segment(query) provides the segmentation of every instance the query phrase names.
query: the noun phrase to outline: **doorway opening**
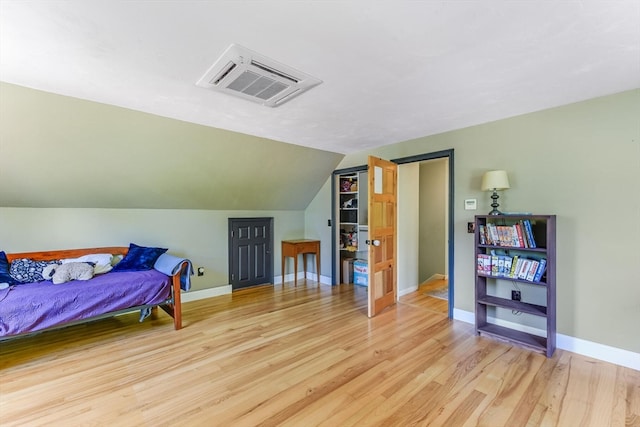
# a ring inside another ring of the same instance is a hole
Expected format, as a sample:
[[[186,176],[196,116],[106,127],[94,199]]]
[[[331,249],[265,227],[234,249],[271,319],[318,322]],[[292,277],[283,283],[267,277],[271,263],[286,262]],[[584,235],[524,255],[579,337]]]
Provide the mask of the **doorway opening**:
[[[441,298],[446,296],[448,317],[453,319],[454,295],[454,204],[454,149],[440,151],[401,158],[391,160],[399,165],[399,207],[398,258],[407,264],[398,268],[399,292],[423,291],[437,293]],[[403,217],[408,218],[403,227],[400,226]],[[412,261],[419,262],[418,266],[412,265]]]
[[[398,277],[398,296],[420,289],[422,283],[439,280],[440,285],[446,284],[447,313],[449,318],[453,318],[454,296],[454,204],[454,150],[450,149],[390,160],[399,165],[398,198]],[[434,193],[425,189],[431,184],[420,182],[420,167],[429,168],[436,163],[440,172],[438,191],[443,199],[441,208],[436,209],[429,201],[429,195],[422,198],[427,207],[420,209],[420,193]],[[340,233],[336,227],[339,222],[336,216],[338,200],[334,193],[332,199],[332,274],[332,284],[342,283],[339,243]],[[437,253],[438,257],[432,257],[428,261],[439,259],[440,270],[445,269],[445,274],[427,269],[421,272],[420,267],[424,256],[430,256],[429,253]],[[367,165],[333,171],[332,184],[333,192],[337,188],[339,176],[348,173],[367,172]],[[444,213],[437,220],[431,219],[432,225],[428,225],[431,208]],[[441,236],[436,238],[428,235],[429,227],[436,227]],[[421,228],[427,230],[427,236],[419,236]],[[425,287],[425,293],[432,290]],[[442,160],[439,164],[433,160]],[[423,216],[427,224],[422,222]],[[440,288],[439,295],[443,295]]]

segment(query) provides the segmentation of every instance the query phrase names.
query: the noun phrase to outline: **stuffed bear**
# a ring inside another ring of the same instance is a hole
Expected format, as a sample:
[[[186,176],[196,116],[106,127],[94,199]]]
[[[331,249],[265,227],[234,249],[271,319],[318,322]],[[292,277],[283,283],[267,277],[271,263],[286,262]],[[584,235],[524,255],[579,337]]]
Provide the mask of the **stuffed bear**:
[[[42,276],[46,280],[52,279],[53,284],[61,284],[73,280],[88,280],[92,278],[94,274],[94,268],[90,263],[76,262],[69,262],[71,263],[59,264],[52,264],[45,267],[42,272]]]

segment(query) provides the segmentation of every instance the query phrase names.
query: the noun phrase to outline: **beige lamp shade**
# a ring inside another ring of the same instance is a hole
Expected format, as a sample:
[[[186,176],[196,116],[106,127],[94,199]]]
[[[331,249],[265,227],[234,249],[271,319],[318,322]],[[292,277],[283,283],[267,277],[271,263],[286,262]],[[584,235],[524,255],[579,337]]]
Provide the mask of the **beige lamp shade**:
[[[510,188],[507,172],[503,170],[495,170],[486,172],[483,176],[482,183],[482,191],[502,190]]]

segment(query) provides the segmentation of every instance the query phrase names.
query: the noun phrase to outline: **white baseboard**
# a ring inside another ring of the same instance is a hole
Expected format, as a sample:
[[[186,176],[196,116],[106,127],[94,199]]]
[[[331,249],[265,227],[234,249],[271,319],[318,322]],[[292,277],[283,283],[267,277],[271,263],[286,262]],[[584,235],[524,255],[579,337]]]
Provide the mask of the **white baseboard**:
[[[466,323],[475,324],[475,316],[473,312],[469,312],[455,308],[453,310],[453,316],[454,320],[458,320],[462,321]]]
[[[294,279],[294,275],[295,274],[291,273],[290,274],[286,274],[284,277],[284,282],[293,281]],[[283,282],[283,278],[282,276],[275,276],[274,279],[274,284],[282,284]],[[301,280],[304,279],[304,272],[298,272],[296,276],[297,280]]]
[[[426,284],[437,280],[444,280],[448,277],[446,275],[437,273],[431,276],[424,281],[423,280],[422,284]]]
[[[212,288],[187,292],[181,292],[181,302],[190,302],[232,293],[232,285],[225,285]],[[331,285],[331,279],[332,278],[320,275],[320,283],[326,285]],[[317,275],[314,273],[307,273],[307,278],[311,280],[317,281]],[[274,279],[274,284],[282,284],[282,277],[277,275]],[[289,274],[285,276],[287,281],[293,281],[293,274]],[[298,280],[304,279],[304,273],[298,273]]]
[[[404,289],[399,289],[398,292],[398,298],[400,298],[400,297],[410,293],[415,292],[418,290],[418,286],[414,286]]]
[[[589,357],[626,367],[640,371],[640,354],[626,350],[557,333],[556,336],[556,348],[569,351]],[[489,318],[492,322],[537,335],[545,336],[545,331],[538,329],[499,319],[493,319]],[[475,324],[475,313],[453,308],[453,318],[467,323]]]
[[[318,275],[315,273],[308,272],[306,278],[307,276],[307,279],[315,281],[319,281],[320,284],[332,286],[332,278],[330,277],[320,275],[320,280],[318,280]]]
[[[331,277],[324,276],[320,275],[320,284],[328,285],[332,285],[332,281]],[[306,272],[306,278],[310,280],[317,281],[317,273]],[[294,274],[290,273],[285,275],[285,282],[294,281]],[[274,284],[282,284],[283,282],[282,276],[274,276]],[[305,272],[297,272],[297,280],[305,279]]]
[[[295,274],[291,273],[290,274],[286,274],[283,281],[283,276],[275,276],[274,279],[274,284],[281,284],[285,281],[293,281],[294,279],[294,275]],[[299,280],[305,277],[303,272],[298,272],[296,276],[297,279]]]
[[[626,350],[602,344],[592,342],[581,339],[560,334],[556,334],[556,342],[557,348],[561,348],[565,350],[584,355],[597,359],[602,360],[623,366],[640,371],[640,353],[636,353]]]
[[[194,291],[186,292],[181,293],[181,302],[189,302],[213,297],[227,294],[231,294],[232,290],[232,285],[226,285],[217,287]]]

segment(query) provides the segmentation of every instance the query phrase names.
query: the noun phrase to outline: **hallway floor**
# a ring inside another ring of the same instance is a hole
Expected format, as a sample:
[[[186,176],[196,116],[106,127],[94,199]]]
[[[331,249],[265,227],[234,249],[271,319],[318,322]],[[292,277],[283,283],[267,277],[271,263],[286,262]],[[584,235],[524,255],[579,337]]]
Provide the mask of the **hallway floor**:
[[[402,303],[415,306],[422,307],[434,312],[447,314],[448,310],[448,302],[447,300],[428,295],[429,292],[447,286],[447,280],[441,279],[443,280],[436,280],[426,283],[421,284],[415,292],[405,295],[399,298],[399,302]]]

